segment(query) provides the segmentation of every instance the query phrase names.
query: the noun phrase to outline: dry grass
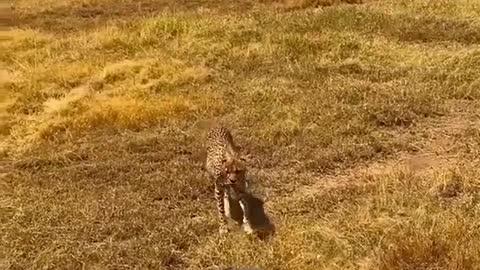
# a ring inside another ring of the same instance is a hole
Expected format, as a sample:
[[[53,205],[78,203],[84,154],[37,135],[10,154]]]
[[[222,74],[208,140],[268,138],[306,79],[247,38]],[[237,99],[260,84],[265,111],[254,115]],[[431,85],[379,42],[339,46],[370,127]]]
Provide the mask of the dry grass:
[[[23,0],[15,2],[15,25],[3,33],[0,49],[1,73],[0,122],[0,267],[7,269],[212,269],[230,266],[254,266],[264,269],[480,269],[479,200],[479,163],[480,143],[478,103],[480,96],[480,3],[466,0],[303,1],[180,1],[42,0]],[[227,122],[239,144],[252,154],[250,165],[256,193],[266,200],[266,208],[277,228],[277,235],[269,241],[254,240],[236,231],[224,237],[218,235],[212,184],[202,170],[198,155],[202,142],[193,123],[215,117]]]

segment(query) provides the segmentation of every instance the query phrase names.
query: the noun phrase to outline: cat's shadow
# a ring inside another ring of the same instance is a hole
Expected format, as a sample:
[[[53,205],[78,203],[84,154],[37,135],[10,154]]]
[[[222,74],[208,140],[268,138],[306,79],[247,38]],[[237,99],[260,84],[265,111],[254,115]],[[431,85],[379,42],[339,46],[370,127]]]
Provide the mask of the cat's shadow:
[[[263,238],[268,235],[272,235],[275,231],[275,227],[268,216],[265,211],[264,204],[263,200],[249,193],[245,193],[245,197],[244,198],[247,204],[248,211],[247,216],[249,220],[250,226],[256,233],[259,237]],[[224,200],[225,204],[226,214],[238,224],[241,225],[243,222],[243,211],[238,200],[234,200],[229,196],[225,196]]]

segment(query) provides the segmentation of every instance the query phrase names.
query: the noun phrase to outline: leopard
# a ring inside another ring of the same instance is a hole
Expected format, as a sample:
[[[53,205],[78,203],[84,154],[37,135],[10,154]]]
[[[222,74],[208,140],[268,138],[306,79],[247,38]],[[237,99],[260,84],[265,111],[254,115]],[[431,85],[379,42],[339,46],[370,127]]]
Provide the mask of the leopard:
[[[225,198],[228,196],[239,203],[243,213],[242,227],[249,234],[253,232],[248,219],[248,205],[245,199],[249,184],[246,176],[247,172],[247,164],[246,160],[240,153],[239,147],[234,143],[233,136],[229,129],[222,125],[216,125],[211,128],[207,134],[206,147],[206,157],[204,166],[210,178],[214,182],[215,188],[214,196],[216,201],[219,218],[219,233],[223,235],[230,231],[227,224],[225,209]]]

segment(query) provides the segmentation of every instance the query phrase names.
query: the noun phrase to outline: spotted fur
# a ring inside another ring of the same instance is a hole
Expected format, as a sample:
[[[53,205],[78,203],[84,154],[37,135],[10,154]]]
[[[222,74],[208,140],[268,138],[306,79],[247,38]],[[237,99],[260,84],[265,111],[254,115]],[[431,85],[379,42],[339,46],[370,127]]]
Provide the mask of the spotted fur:
[[[215,126],[208,132],[206,145],[207,155],[205,163],[205,168],[211,178],[215,183],[215,198],[220,220],[220,233],[224,233],[228,232],[225,211],[224,196],[231,196],[231,199],[238,200],[243,212],[243,223],[246,228],[245,230],[249,232],[249,223],[247,215],[247,205],[244,200],[244,197],[248,184],[246,180],[246,167],[245,160],[239,154],[238,149],[234,143],[233,138],[229,130],[222,126]]]

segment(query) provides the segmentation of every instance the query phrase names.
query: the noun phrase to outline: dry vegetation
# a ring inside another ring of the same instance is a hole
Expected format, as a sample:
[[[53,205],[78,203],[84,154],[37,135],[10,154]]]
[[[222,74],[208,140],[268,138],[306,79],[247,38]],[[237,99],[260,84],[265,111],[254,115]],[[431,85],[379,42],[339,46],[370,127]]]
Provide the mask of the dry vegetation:
[[[16,0],[14,28],[4,32],[0,47],[1,75],[0,124],[0,269],[206,269],[233,266],[256,266],[263,270],[286,269],[480,269],[480,110],[480,1],[468,0],[272,1],[75,0]],[[266,242],[251,239],[237,230],[225,237],[218,236],[212,184],[201,170],[199,132],[192,127],[197,120],[219,117],[227,122],[238,142],[254,155],[250,165],[256,193],[266,200],[266,208],[277,228],[276,237]]]

